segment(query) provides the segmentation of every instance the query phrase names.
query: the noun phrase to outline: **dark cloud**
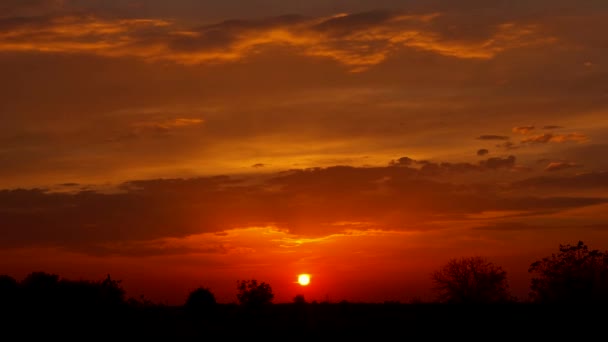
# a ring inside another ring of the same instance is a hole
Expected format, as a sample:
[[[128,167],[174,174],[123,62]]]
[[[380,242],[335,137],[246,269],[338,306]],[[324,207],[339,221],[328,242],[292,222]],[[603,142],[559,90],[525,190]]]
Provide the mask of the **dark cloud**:
[[[566,160],[571,160],[584,161],[585,166],[593,170],[608,170],[608,158],[604,158],[608,150],[608,144],[601,144],[588,143],[584,144],[573,144],[564,147],[560,153],[561,159]]]
[[[473,230],[499,231],[522,231],[543,229],[552,228],[551,226],[537,226],[528,224],[524,222],[493,222],[485,225],[473,227]]]
[[[511,155],[505,158],[497,157],[493,157],[488,159],[484,161],[480,161],[479,165],[484,168],[491,169],[503,169],[501,168],[508,169],[513,168],[515,165],[516,157]]]
[[[480,149],[477,151],[477,155],[480,156],[484,156],[488,154],[489,154],[489,150],[485,149]]]
[[[588,225],[583,226],[586,228],[588,228],[593,230],[604,231],[608,231],[608,222],[602,222],[604,223],[599,223]]]
[[[383,25],[399,15],[399,13],[383,10],[377,10],[368,12],[333,17],[313,26],[312,29],[323,33],[328,33],[334,36],[341,36],[350,35],[354,31],[369,29]],[[416,19],[412,17],[413,21]]]
[[[543,129],[547,130],[560,129],[565,127],[554,125],[547,125],[542,127],[544,128]]]
[[[532,189],[536,188],[543,189],[541,188],[568,189],[595,189],[608,187],[608,171],[600,171],[596,172],[590,172],[567,176],[555,177],[544,176],[531,178],[513,183],[512,188],[525,188]]]
[[[608,224],[604,223],[592,224],[577,224],[568,226],[564,225],[544,224],[530,224],[525,222],[513,221],[498,221],[471,228],[474,230],[493,231],[502,231],[506,232],[515,231],[533,231],[544,230],[567,229],[578,228],[578,229],[603,230],[608,229]]]
[[[408,157],[403,157],[396,160],[392,160],[389,164],[391,166],[409,166],[415,163],[416,163],[416,161]]]
[[[499,148],[507,150],[511,150],[519,148],[519,146],[514,143],[510,141],[506,141],[506,142],[499,144],[496,145],[497,148]]]
[[[253,168],[262,168],[266,166],[265,164],[261,163],[255,163],[257,164],[253,164],[252,167]]]
[[[225,176],[188,179],[166,179],[133,181],[122,184],[118,192],[104,193],[93,191],[82,191],[75,193],[54,193],[42,189],[0,190],[0,244],[2,248],[33,246],[54,246],[100,254],[117,253],[124,249],[126,254],[151,254],[155,248],[170,253],[177,253],[182,246],[164,246],[162,238],[179,238],[202,233],[217,233],[239,227],[275,225],[294,234],[308,236],[322,236],[343,231],[345,226],[342,222],[369,222],[368,228],[406,230],[432,222],[441,217],[456,217],[489,211],[548,212],[608,202],[604,198],[527,196],[502,196],[497,192],[487,192],[483,187],[452,184],[432,177],[446,173],[489,170],[512,167],[516,161],[513,156],[506,158],[491,158],[478,164],[415,162],[420,168],[406,167],[358,167],[338,166],[334,167],[290,170],[256,181]],[[564,180],[571,182],[570,186],[581,186],[590,179],[577,178],[552,179],[561,186]],[[542,178],[527,181],[534,184],[550,185],[551,181]],[[608,186],[608,177],[599,173],[596,177],[602,176],[603,186]],[[212,246],[202,246],[201,253],[217,249]],[[525,186],[527,182],[520,182],[517,186]],[[599,186],[596,179],[592,186]]]
[[[42,15],[56,12],[64,7],[66,0],[3,0],[0,4],[0,18],[12,16],[13,17],[37,15]]]
[[[388,166],[416,167],[420,175],[432,177],[442,175],[449,175],[475,171],[482,171],[504,169],[511,169],[515,167],[515,156],[509,156],[504,158],[500,157],[494,157],[484,160],[482,160],[475,164],[464,162],[459,162],[455,163],[451,162],[436,162],[424,160],[414,160],[408,157],[404,157],[390,162]]]
[[[509,138],[508,136],[494,135],[482,135],[476,138],[479,140],[508,140]]]
[[[107,57],[128,57],[152,61],[169,61],[185,65],[226,63],[241,60],[253,56],[261,50],[270,47],[287,49],[291,52],[309,57],[330,59],[347,66],[353,71],[361,71],[381,63],[396,52],[407,49],[462,59],[491,59],[504,51],[531,45],[545,44],[536,31],[535,27],[525,24],[504,23],[486,26],[481,37],[471,36],[471,32],[464,32],[455,37],[441,30],[441,23],[435,23],[440,14],[413,14],[400,11],[371,11],[358,13],[316,18],[311,18],[294,15],[274,17],[257,20],[232,20],[200,27],[184,27],[176,25],[173,21],[154,18],[126,18],[118,19],[104,18],[91,13],[85,15],[65,13],[57,16],[46,16],[0,20],[0,25],[7,31],[6,42],[0,44],[0,51],[15,52],[75,54],[89,54]],[[482,30],[476,30],[475,36]]]

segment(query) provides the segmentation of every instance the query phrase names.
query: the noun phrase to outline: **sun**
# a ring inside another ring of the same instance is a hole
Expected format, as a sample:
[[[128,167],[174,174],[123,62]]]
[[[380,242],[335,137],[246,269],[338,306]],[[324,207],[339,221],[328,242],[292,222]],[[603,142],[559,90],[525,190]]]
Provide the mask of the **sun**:
[[[306,286],[310,284],[310,275],[308,274],[300,274],[298,277],[298,283],[302,286]]]

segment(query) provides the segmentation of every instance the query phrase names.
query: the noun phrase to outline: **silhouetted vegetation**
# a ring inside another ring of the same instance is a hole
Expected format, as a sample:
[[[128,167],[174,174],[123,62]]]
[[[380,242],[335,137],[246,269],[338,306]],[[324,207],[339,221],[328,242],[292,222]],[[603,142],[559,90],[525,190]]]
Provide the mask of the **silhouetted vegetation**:
[[[502,331],[508,326],[508,332],[528,333],[529,328],[537,328],[547,338],[546,325],[540,324],[543,320],[551,322],[552,326],[575,327],[585,326],[586,331],[603,325],[591,325],[592,320],[604,321],[607,317],[605,310],[572,310],[561,304],[580,303],[587,304],[606,303],[608,271],[607,253],[588,249],[581,241],[576,245],[560,245],[560,253],[533,263],[529,271],[536,274],[531,285],[534,302],[514,302],[510,295],[505,270],[481,257],[453,259],[431,275],[439,295],[436,302],[425,302],[417,297],[406,303],[392,300],[379,304],[350,302],[346,300],[334,302],[308,302],[302,294],[295,295],[292,303],[270,305],[275,297],[270,284],[254,280],[237,281],[236,289],[238,304],[218,304],[211,289],[202,286],[190,292],[182,306],[172,306],[152,302],[144,297],[126,299],[121,282],[110,277],[97,281],[63,279],[56,275],[43,272],[33,272],[20,281],[6,275],[0,275],[0,311],[4,336],[14,333],[26,340],[30,337],[68,336],[122,339],[126,337],[141,339],[206,339],[217,334],[220,338],[261,336],[265,337],[312,336],[324,337],[331,333],[359,337],[364,333],[381,334],[421,334],[430,339],[441,336],[444,331],[453,337],[459,334],[470,337],[474,330],[471,325]],[[559,303],[559,309],[542,303]],[[451,305],[449,304],[470,303],[483,305]],[[506,302],[511,305],[498,305]]]
[[[452,259],[444,266],[432,274],[432,279],[435,284],[439,302],[448,303],[480,304],[491,303],[503,303],[511,301],[512,297],[509,293],[509,287],[506,276],[506,272],[499,266],[497,266],[481,257],[468,257],[470,258]]]
[[[294,297],[293,302],[296,304],[306,304],[307,302],[304,296],[300,294],[299,294]]]
[[[13,278],[7,275],[0,275],[0,308],[4,307],[5,308],[9,307],[12,308],[17,302],[19,294],[19,285],[17,281]]]
[[[237,300],[244,307],[252,309],[258,309],[272,303],[274,296],[271,286],[264,282],[259,283],[254,279],[248,280],[237,281]]]
[[[533,301],[541,303],[593,303],[608,302],[608,253],[597,250],[591,250],[580,240],[576,245],[559,245],[559,254],[553,254],[549,257],[544,258],[531,264],[529,271],[537,275],[531,282],[531,297]]]
[[[203,287],[199,287],[191,292],[188,297],[184,306],[187,312],[195,316],[205,316],[211,314],[215,311],[216,307],[216,300],[214,295],[210,289]]]

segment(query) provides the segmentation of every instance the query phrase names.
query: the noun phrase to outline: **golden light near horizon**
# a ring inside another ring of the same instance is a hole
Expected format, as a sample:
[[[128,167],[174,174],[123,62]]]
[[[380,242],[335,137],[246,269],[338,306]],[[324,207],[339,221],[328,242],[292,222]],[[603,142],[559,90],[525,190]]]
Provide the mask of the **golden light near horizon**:
[[[298,283],[302,286],[306,286],[310,284],[310,275],[308,274],[300,274],[298,277]]]

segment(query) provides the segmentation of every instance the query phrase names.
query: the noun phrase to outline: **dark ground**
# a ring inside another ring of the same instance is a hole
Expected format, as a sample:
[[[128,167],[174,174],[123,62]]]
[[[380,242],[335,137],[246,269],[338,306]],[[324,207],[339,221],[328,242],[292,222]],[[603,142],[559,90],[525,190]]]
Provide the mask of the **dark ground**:
[[[284,340],[333,337],[338,339],[405,340],[421,337],[425,340],[465,338],[469,340],[537,339],[542,340],[579,340],[597,333],[597,341],[606,341],[608,330],[608,307],[545,306],[537,304],[469,305],[413,304],[389,304],[321,303],[317,304],[274,304],[258,310],[247,310],[235,305],[219,304],[212,311],[197,315],[185,312],[181,307],[156,306],[140,308],[128,307],[109,310],[63,310],[59,308],[15,309],[3,312],[0,340],[8,341],[41,339],[76,339],[84,341],[102,339],[122,340],[126,339],[179,340],[221,340],[239,338],[268,338]]]

